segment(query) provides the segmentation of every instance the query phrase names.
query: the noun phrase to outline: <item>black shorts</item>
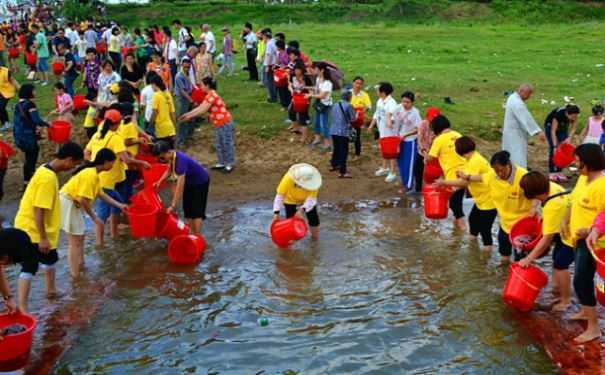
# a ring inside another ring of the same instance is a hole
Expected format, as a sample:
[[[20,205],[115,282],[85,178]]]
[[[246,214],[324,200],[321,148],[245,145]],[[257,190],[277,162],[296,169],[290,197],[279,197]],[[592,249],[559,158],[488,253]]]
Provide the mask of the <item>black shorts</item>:
[[[315,206],[311,211],[307,212],[306,213],[307,218],[309,226],[314,227],[318,227],[320,224],[319,216],[318,215],[317,206]],[[294,217],[297,211],[297,206],[293,204],[284,204],[286,213],[286,217],[289,218]]]
[[[183,195],[183,202],[182,204],[185,219],[206,219],[206,211],[208,194],[210,181],[209,180],[206,184],[194,186],[185,185]]]
[[[46,254],[39,251],[38,244],[32,244],[32,256],[27,258],[28,259],[23,259],[21,273],[28,273],[34,275],[37,273],[40,263],[48,266],[52,266],[58,262],[58,254],[56,249],[52,249]]]
[[[557,234],[554,239],[554,245],[552,257],[553,259],[553,268],[559,270],[567,270],[573,261],[575,256],[573,248],[563,243],[561,239],[559,234]]]
[[[291,109],[289,109],[288,114],[289,120],[293,122],[295,122],[302,126],[307,126],[310,122],[310,120],[308,112],[301,113],[295,112]]]

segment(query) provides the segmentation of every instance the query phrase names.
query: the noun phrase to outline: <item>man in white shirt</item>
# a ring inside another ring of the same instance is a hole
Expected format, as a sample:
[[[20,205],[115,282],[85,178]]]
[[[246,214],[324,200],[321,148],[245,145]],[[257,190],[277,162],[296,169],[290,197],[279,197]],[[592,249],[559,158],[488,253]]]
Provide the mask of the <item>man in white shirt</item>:
[[[243,32],[243,38],[246,52],[247,66],[249,74],[249,81],[259,81],[258,70],[256,64],[257,48],[258,40],[255,33],[252,31],[253,27],[251,23],[246,22]]]
[[[178,47],[176,42],[172,36],[172,32],[168,27],[164,27],[163,31],[165,36],[166,45],[163,54],[166,61],[169,64],[171,72],[171,79],[174,88],[174,80],[178,70],[177,64],[179,51],[178,52]]]
[[[207,51],[214,56],[216,51],[216,44],[214,35],[209,29],[209,25],[205,23],[202,27],[202,30],[204,34],[204,41],[206,45]]]
[[[265,44],[265,52],[263,60],[264,74],[264,84],[268,91],[268,102],[273,103],[277,102],[277,91],[274,84],[273,72],[273,68],[277,63],[278,50],[275,44],[275,41],[272,37],[272,32],[270,28],[265,28],[262,32],[263,39]]]
[[[181,21],[177,19],[173,21],[173,25],[177,31],[178,33],[178,57],[179,61],[184,57],[187,50],[186,40],[189,35],[189,33],[186,28],[182,25]]]
[[[76,47],[80,39],[78,33],[73,27],[73,23],[70,22],[65,29],[65,36],[69,39],[71,47],[73,52],[77,52]]]

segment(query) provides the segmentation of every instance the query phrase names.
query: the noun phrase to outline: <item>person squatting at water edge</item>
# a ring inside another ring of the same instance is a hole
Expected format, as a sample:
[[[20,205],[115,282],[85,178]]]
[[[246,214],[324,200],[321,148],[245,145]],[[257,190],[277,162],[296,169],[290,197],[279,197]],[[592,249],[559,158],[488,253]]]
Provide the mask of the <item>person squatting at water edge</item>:
[[[305,163],[299,163],[291,166],[288,171],[282,178],[277,188],[277,192],[273,204],[273,222],[279,221],[281,208],[285,207],[286,218],[290,218],[296,216],[302,219],[305,214],[311,231],[312,239],[317,241],[319,234],[319,227],[320,223],[317,205],[317,198],[322,182],[322,176],[315,166]]]

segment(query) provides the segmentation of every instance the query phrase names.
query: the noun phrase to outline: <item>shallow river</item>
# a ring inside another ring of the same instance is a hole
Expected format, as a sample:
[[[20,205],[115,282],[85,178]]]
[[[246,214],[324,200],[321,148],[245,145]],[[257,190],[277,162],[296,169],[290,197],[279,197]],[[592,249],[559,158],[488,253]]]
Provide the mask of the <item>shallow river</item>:
[[[198,267],[177,267],[169,264],[162,241],[130,241],[127,236],[98,254],[90,245],[87,251],[88,280],[72,285],[67,275],[66,259],[60,260],[59,284],[67,293],[63,300],[49,306],[43,296],[43,277],[37,276],[33,288],[32,310],[48,321],[38,326],[32,363],[47,363],[64,346],[70,347],[53,369],[57,374],[285,374],[349,374],[551,373],[557,370],[535,345],[502,302],[500,294],[507,273],[499,266],[497,254],[483,253],[473,241],[454,233],[448,221],[440,224],[423,219],[415,201],[391,204],[366,203],[321,208],[321,241],[314,243],[307,239],[287,251],[276,249],[266,233],[271,216],[270,204],[253,204],[230,210],[213,211],[204,231],[210,246]],[[13,281],[18,270],[14,268],[10,274]],[[260,324],[263,317],[269,325]]]

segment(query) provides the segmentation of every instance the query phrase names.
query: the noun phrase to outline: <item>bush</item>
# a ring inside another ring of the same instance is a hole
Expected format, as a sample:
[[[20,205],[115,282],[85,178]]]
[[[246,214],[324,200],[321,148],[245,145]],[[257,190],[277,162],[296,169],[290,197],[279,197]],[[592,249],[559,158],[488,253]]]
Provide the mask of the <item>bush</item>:
[[[62,12],[63,17],[68,20],[73,21],[80,21],[84,20],[97,13],[91,2],[81,2],[77,0],[65,0],[63,5]]]

